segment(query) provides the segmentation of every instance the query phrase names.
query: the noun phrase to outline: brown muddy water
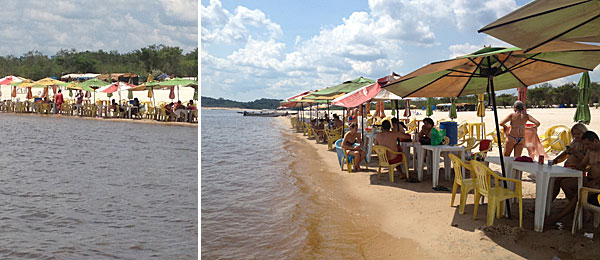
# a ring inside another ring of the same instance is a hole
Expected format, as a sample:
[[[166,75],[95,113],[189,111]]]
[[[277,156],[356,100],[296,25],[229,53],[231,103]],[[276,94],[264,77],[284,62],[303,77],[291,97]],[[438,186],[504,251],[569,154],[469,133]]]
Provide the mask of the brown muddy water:
[[[198,164],[198,129],[194,127],[184,127],[95,120],[84,120],[66,117],[22,116],[0,113],[0,259],[194,259],[198,257]]]

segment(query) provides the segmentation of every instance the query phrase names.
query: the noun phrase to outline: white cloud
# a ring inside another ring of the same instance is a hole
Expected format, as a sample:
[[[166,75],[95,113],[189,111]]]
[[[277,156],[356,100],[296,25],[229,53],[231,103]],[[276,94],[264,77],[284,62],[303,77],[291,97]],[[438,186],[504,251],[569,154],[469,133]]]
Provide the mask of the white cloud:
[[[453,45],[449,46],[448,49],[450,52],[449,59],[455,58],[464,55],[472,53],[478,50],[483,48],[483,46],[480,46],[469,43],[463,43],[465,44],[461,44]]]
[[[211,0],[207,6],[200,6],[202,23],[202,45],[213,47],[219,44],[234,49],[220,58],[202,55],[203,74],[208,73],[209,77],[203,77],[202,84],[211,86],[206,88],[211,95],[246,101],[272,94],[282,98],[304,90],[322,88],[362,76],[374,79],[388,75],[392,72],[412,71],[416,67],[404,68],[407,59],[418,60],[409,50],[416,47],[437,51],[436,46],[442,45],[438,35],[447,36],[447,29],[477,34],[476,30],[493,20],[513,10],[516,6],[515,0],[504,0],[483,2],[478,0],[453,0],[441,3],[437,0],[369,0],[369,11],[355,12],[341,20],[339,24],[322,28],[311,37],[294,36],[289,42],[283,42],[284,28],[269,19],[263,11],[239,6],[230,10],[224,9],[219,0]],[[441,48],[443,55],[448,55],[452,58],[481,49],[483,45],[508,46],[500,41],[483,34],[479,38],[485,39],[480,43],[468,43],[474,39],[466,39],[461,43]],[[224,84],[225,80],[230,78],[231,72],[224,71],[236,71],[236,77]],[[433,60],[421,60],[418,64],[427,64]],[[260,84],[247,83],[260,81]]]
[[[61,49],[75,49],[79,51],[90,50],[95,51],[101,48],[106,51],[116,50],[122,53],[132,51],[153,44],[163,44],[182,48],[186,52],[191,51],[198,46],[197,1],[189,0],[155,0],[151,1],[133,0],[126,1],[108,0],[100,2],[92,1],[59,0],[55,1],[11,0],[2,1],[4,10],[11,10],[4,13],[0,32],[3,36],[0,40],[0,56],[11,55],[20,56],[31,50],[36,50],[48,55],[53,55]]]
[[[215,44],[224,43],[228,44],[235,43],[243,43],[251,36],[257,39],[268,39],[280,37],[282,34],[281,25],[271,22],[261,10],[251,10],[242,6],[238,6],[232,14],[227,10],[223,9],[219,0],[211,0],[208,7],[201,6],[200,11],[202,19],[202,42]]]

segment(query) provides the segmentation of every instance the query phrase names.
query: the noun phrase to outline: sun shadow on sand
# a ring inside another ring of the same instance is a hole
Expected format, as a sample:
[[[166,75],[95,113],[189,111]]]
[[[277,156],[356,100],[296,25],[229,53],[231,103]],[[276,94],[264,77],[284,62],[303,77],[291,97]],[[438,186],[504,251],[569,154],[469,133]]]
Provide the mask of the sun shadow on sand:
[[[542,255],[546,255],[549,259],[555,256],[561,259],[597,259],[600,255],[600,239],[592,240],[584,237],[583,232],[592,232],[600,236],[600,230],[594,229],[592,223],[584,223],[584,228],[577,232],[575,236],[571,235],[571,228],[572,214],[562,219],[563,226],[560,230],[557,225],[545,225],[544,232],[537,232],[533,231],[534,213],[527,209],[534,208],[535,198],[523,198],[523,228],[519,229],[518,203],[511,204],[511,218],[495,218],[493,226],[486,226],[487,214],[487,199],[478,209],[477,219],[473,221],[473,194],[470,193],[465,207],[464,214],[459,214],[459,203],[460,193],[456,197],[454,206],[455,210],[452,220],[449,224],[453,227],[466,231],[480,233],[482,240],[489,240],[506,249],[520,256],[528,259]],[[567,203],[566,199],[557,199],[551,213],[556,215]]]

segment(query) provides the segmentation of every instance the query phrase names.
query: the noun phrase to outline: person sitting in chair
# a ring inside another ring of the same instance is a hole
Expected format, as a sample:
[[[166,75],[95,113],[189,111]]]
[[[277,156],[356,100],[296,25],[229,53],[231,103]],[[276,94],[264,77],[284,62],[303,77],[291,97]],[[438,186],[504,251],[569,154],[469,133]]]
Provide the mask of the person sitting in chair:
[[[577,168],[582,169],[589,167],[587,171],[587,176],[583,177],[583,186],[596,189],[600,188],[600,140],[597,134],[591,131],[586,131],[581,138],[584,145],[587,150],[583,159]],[[565,209],[555,216],[549,217],[547,223],[553,224],[574,211],[578,198],[578,182],[577,178],[569,178],[562,181],[560,185],[569,201],[569,203]],[[582,198],[587,200],[589,198]]]
[[[382,132],[377,134],[374,141],[374,145],[379,145],[384,146],[390,149],[395,152],[402,152],[402,148],[397,144],[397,139],[410,139],[410,136],[402,132],[398,131],[391,131],[391,122],[385,119],[382,123]],[[403,161],[403,155],[396,155],[391,153],[387,155],[388,157],[388,163],[393,164]],[[402,170],[399,164],[395,169],[400,173],[402,173]],[[400,177],[403,178],[404,174],[400,174]]]
[[[348,156],[354,156],[353,164],[355,171],[360,171],[360,162],[364,159],[366,154],[362,147],[363,144],[361,134],[357,130],[358,128],[356,123],[350,123],[350,130],[344,137],[342,144],[342,148],[348,151]],[[356,142],[359,144],[355,147]]]
[[[420,132],[418,134],[418,138],[419,142],[423,145],[430,145],[431,143],[431,132],[435,124],[433,120],[430,118],[427,118],[423,119],[423,125]]]
[[[336,128],[342,127],[343,123],[339,118],[340,117],[336,114],[333,114],[333,127],[331,128],[336,129],[338,129]]]

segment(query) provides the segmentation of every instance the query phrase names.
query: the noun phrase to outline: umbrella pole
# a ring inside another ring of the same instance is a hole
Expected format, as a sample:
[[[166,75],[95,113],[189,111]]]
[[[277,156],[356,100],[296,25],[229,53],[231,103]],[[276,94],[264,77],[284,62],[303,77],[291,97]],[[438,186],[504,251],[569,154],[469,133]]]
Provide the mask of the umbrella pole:
[[[329,106],[329,100],[327,100],[327,117],[325,118],[329,119],[330,118],[330,114],[329,116],[330,113]],[[327,123],[329,123],[328,121]]]
[[[346,121],[345,118],[345,109],[342,109],[342,135],[344,135],[345,121]]]
[[[506,177],[506,172],[504,164],[504,158],[502,148],[501,137],[498,118],[496,103],[495,92],[493,82],[493,76],[488,76],[488,83],[490,87],[492,100],[494,111],[494,117],[497,137],[498,143],[500,163],[502,172],[502,177]],[[506,200],[506,208],[509,219],[511,216],[510,205],[509,200]],[[505,188],[507,188],[507,184],[505,180],[503,181],[504,187]],[[479,202],[474,202],[477,203]]]
[[[363,147],[365,142],[364,129],[364,122],[365,108],[367,108],[363,105],[365,104],[361,104],[361,137],[363,145]]]

